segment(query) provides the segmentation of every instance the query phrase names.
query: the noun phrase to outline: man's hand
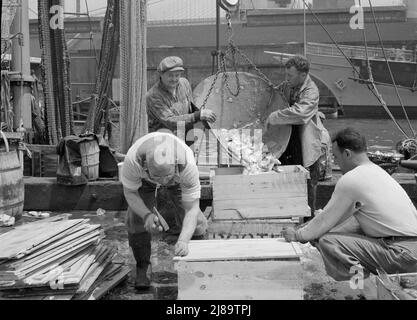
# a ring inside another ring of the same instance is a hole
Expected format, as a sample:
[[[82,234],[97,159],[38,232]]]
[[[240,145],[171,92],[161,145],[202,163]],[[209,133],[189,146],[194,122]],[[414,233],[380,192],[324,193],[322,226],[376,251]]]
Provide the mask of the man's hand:
[[[265,121],[264,128],[264,132],[267,132],[269,128],[270,124],[271,126],[270,121],[271,115],[269,115],[267,119]]]
[[[186,256],[188,253],[188,242],[182,241],[178,241],[175,246],[175,255],[180,256]]]
[[[150,214],[146,219],[144,226],[147,232],[151,233],[162,232],[163,230],[162,226],[160,225],[158,217],[154,214]]]
[[[207,122],[213,123],[215,122],[217,118],[216,114],[212,111],[207,109],[202,109],[200,115],[200,120],[205,121],[209,121]]]
[[[296,242],[298,241],[296,235],[296,229],[292,227],[286,227],[282,229],[282,234],[287,242]]]

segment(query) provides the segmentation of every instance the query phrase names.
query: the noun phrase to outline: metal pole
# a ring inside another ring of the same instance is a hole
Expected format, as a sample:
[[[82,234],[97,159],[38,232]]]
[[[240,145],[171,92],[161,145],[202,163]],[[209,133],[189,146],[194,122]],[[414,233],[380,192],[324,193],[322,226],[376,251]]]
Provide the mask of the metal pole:
[[[80,17],[81,9],[81,0],[76,0],[76,9],[77,17]]]
[[[15,73],[10,78],[12,88],[14,104],[13,103],[14,121],[14,129],[19,129],[22,120],[24,128],[28,129],[32,128],[31,95],[31,87],[33,80],[31,75],[30,58],[30,45],[29,22],[29,10],[28,1],[24,0],[19,0],[15,18],[11,29],[13,34],[21,34],[13,40],[12,49],[11,69]]]
[[[219,67],[220,49],[220,8],[219,1],[221,0],[215,0],[216,2],[216,70],[218,70],[220,66]]]
[[[303,33],[304,51],[304,56],[307,56],[307,43],[306,26],[306,4],[303,0]]]

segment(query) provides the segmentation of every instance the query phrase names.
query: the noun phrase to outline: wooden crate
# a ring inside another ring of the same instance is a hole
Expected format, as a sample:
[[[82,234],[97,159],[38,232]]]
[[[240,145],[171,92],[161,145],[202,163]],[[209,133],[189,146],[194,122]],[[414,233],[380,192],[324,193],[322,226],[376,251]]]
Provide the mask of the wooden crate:
[[[399,297],[387,287],[383,280],[378,276],[376,277],[377,291],[377,296],[378,300],[403,300]],[[404,274],[388,275],[388,277],[394,281],[399,281],[396,279],[406,276],[413,276],[417,278],[417,273],[408,273]]]
[[[236,220],[259,219],[274,219],[311,216],[311,212],[308,205],[307,180],[309,177],[309,172],[301,166],[281,166],[279,173],[274,172],[255,175],[248,175],[236,174],[236,168],[232,174],[228,174],[227,169],[220,173],[216,173],[212,178],[213,184],[213,220]]]
[[[188,256],[174,258],[176,269],[178,273],[178,300],[251,300],[255,299],[274,300],[302,300],[304,296],[302,267],[300,263],[301,249],[294,243],[288,243],[283,239],[241,239],[237,240],[218,240],[190,241]]]
[[[263,219],[241,220],[213,220],[211,216],[213,212],[212,207],[207,207],[204,214],[208,219],[208,231],[207,229],[208,239],[239,239],[270,238],[278,238],[282,237],[282,228],[291,226],[294,227],[300,223],[301,223],[300,218],[274,219]]]

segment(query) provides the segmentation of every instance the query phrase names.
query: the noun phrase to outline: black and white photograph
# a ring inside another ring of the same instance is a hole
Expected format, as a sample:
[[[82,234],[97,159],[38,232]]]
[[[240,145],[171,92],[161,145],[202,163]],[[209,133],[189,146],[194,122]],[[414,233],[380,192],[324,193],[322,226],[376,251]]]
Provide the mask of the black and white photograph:
[[[137,301],[131,307],[149,311],[160,319],[263,319],[277,310],[279,301],[345,301],[417,300],[417,0],[1,0],[0,203],[0,304],[13,301]]]

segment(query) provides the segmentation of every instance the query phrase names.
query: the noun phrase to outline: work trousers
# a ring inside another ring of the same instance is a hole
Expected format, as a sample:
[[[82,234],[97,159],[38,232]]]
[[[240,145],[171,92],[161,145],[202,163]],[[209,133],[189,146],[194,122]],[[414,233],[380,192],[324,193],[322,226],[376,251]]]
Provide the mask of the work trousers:
[[[299,126],[293,124],[292,131],[288,145],[285,151],[279,159],[282,165],[303,165],[302,147],[299,132]],[[307,168],[306,168],[310,173],[310,178],[307,182],[308,196],[308,204],[311,210],[312,217],[314,217],[314,213],[316,209],[316,198],[318,181],[320,176],[320,166],[319,164],[320,160],[317,160],[314,164]]]
[[[356,271],[362,269],[364,273],[364,278],[368,277],[370,273],[377,274],[377,270],[382,270],[389,274],[417,272],[417,237],[401,237],[379,238],[373,238],[357,234],[343,233],[327,233],[319,239],[316,245],[322,256],[325,266],[328,275],[338,281],[350,280],[354,275]]]
[[[171,228],[176,227],[181,228],[185,213],[184,209],[181,202],[181,190],[179,185],[167,187],[161,187],[156,191],[157,186],[143,179],[142,186],[138,191],[140,196],[147,207],[151,210],[155,206]],[[138,216],[128,207],[127,220],[128,237],[130,248],[131,246],[138,267],[144,267],[150,263],[151,249],[151,236],[144,227],[144,220]],[[206,233],[207,227],[207,221],[202,212],[200,211],[198,216],[197,225],[194,236],[200,236]]]

